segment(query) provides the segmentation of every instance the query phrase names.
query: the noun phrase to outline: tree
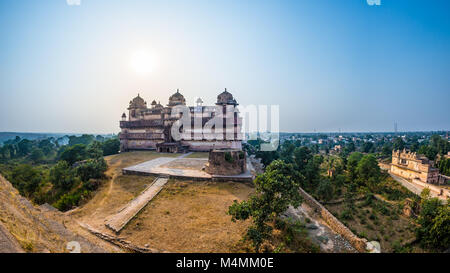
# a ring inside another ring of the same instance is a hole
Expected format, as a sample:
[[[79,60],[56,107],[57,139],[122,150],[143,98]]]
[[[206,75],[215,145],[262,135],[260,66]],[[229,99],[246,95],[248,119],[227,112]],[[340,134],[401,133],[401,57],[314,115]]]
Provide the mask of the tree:
[[[38,171],[38,169],[26,164],[22,164],[14,167],[11,174],[10,179],[12,183],[19,191],[23,195],[27,197],[31,197],[38,188],[40,183],[41,183],[43,178],[41,172]]]
[[[319,184],[316,191],[317,195],[320,199],[320,200],[327,201],[331,200],[333,196],[333,188],[331,182],[327,180],[322,180]]]
[[[302,172],[306,167],[307,163],[311,160],[313,156],[311,151],[308,147],[304,146],[300,147],[298,147],[294,149],[293,153],[295,165],[295,167],[298,171]]]
[[[103,156],[103,150],[102,143],[98,142],[99,141],[94,141],[88,146],[87,147],[87,153],[89,158],[99,158]]]
[[[76,144],[75,146],[69,147],[64,148],[60,156],[60,159],[66,161],[69,165],[73,165],[74,163],[85,159],[88,158],[88,154],[86,145],[82,144]]]
[[[79,144],[89,145],[90,144],[95,140],[95,137],[92,135],[83,134],[82,136],[69,136],[69,146],[73,146]]]
[[[365,153],[369,153],[374,152],[374,150],[375,148],[373,143],[371,142],[364,142],[361,148],[362,152]]]
[[[358,178],[365,180],[367,180],[370,178],[379,178],[381,174],[380,168],[376,159],[374,155],[370,154],[362,157],[360,161],[358,162],[356,170]]]
[[[96,159],[89,159],[76,168],[76,173],[80,176],[81,180],[85,182],[90,181],[88,180],[92,178],[95,179],[99,179],[103,177],[104,177],[104,173],[107,169],[107,165],[106,161],[102,158],[98,158]]]
[[[281,146],[280,157],[281,159],[288,163],[293,163],[293,153],[296,147],[295,146],[291,141],[287,141]]]
[[[120,147],[120,140],[116,137],[115,137],[107,140],[102,143],[103,156],[106,156],[115,154],[119,153]]]
[[[388,158],[392,156],[392,152],[393,148],[391,144],[389,143],[385,143],[382,147],[382,156]]]
[[[434,160],[436,156],[438,153],[437,149],[430,145],[423,145],[419,147],[418,153],[421,154],[425,155],[428,159],[433,160]]]
[[[405,148],[405,144],[402,138],[400,137],[398,137],[394,140],[393,147],[396,150],[403,150]]]
[[[418,219],[419,226],[416,230],[416,234],[422,246],[441,251],[446,250],[450,245],[450,209],[449,204],[443,205],[441,201],[437,198],[428,198],[422,199],[420,213]]]
[[[18,149],[18,153],[20,156],[24,156],[28,155],[31,151],[32,147],[32,143],[31,141],[26,139],[22,139],[17,145]]]
[[[358,184],[366,186],[373,191],[377,191],[379,184],[381,175],[381,171],[377,161],[374,155],[370,154],[364,156],[358,163],[356,170],[357,174],[357,180]]]
[[[450,176],[450,158],[442,158],[439,162],[438,167],[440,171],[441,174],[448,176]]]
[[[37,148],[39,147],[34,147],[31,152],[30,157],[30,158],[34,163],[38,163],[42,161],[44,158],[44,154],[42,150],[43,149]]]
[[[270,237],[273,228],[267,223],[273,223],[278,218],[280,214],[285,212],[289,206],[298,207],[301,203],[302,199],[299,193],[299,189],[302,178],[300,174],[295,170],[293,166],[280,160],[276,160],[271,163],[263,174],[257,177],[254,181],[256,188],[255,195],[251,196],[249,200],[240,202],[235,201],[229,208],[228,212],[232,217],[232,221],[249,219],[251,217],[253,223],[247,231],[245,238],[251,240],[256,251],[259,252],[262,242]]]
[[[50,171],[49,179],[52,184],[53,184],[55,188],[65,190],[67,190],[71,189],[76,182],[76,177],[73,171],[66,161],[62,160],[57,163]]]
[[[354,181],[357,177],[357,173],[356,169],[359,162],[362,158],[363,156],[362,154],[358,152],[351,153],[347,160],[347,168],[349,177],[351,181]]]

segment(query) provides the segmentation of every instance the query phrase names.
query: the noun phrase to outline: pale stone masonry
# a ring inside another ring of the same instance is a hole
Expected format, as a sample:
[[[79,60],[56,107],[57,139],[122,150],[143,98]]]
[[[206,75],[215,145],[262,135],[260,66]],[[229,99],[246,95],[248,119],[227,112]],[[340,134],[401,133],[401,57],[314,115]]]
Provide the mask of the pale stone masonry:
[[[397,150],[393,150],[392,155],[392,161],[390,171],[393,174],[401,177],[406,179],[413,180],[417,179],[425,183],[437,184],[439,180],[439,170],[433,167],[433,162],[424,156],[408,151],[404,149],[403,151]]]

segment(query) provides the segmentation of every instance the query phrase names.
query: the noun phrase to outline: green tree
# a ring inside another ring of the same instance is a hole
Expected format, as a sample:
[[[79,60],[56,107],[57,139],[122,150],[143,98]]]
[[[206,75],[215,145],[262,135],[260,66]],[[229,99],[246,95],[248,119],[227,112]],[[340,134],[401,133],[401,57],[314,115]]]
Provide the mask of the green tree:
[[[370,178],[379,178],[381,175],[381,171],[379,167],[378,163],[374,155],[370,154],[362,157],[360,161],[358,162],[356,170],[358,178],[365,180],[367,180]]]
[[[33,148],[30,155],[30,159],[35,163],[37,163],[41,162],[44,158],[44,154],[42,150],[43,149],[41,149],[37,147],[33,147]]]
[[[62,160],[57,163],[50,171],[49,178],[50,182],[54,185],[56,189],[61,189],[65,191],[70,190],[76,182],[76,176],[74,172],[71,167],[70,167],[66,161]]]
[[[333,197],[333,192],[334,194],[333,187],[330,181],[326,180],[322,180],[318,185],[316,193],[320,200],[327,201],[331,200]]]
[[[403,150],[405,147],[405,143],[401,137],[398,137],[394,140],[393,147],[395,150]]]
[[[371,142],[364,142],[361,148],[361,151],[364,153],[370,153],[374,152],[375,148],[373,143]]]
[[[120,140],[116,137],[115,137],[107,140],[102,143],[103,156],[113,155],[114,154],[118,154],[120,149]]]
[[[392,154],[393,146],[389,143],[385,143],[382,147],[382,156],[386,158],[388,158],[392,156]]]
[[[425,155],[428,159],[433,160],[434,160],[438,152],[436,148],[430,145],[423,145],[419,147],[418,153],[421,154]]]
[[[347,160],[347,168],[348,174],[350,181],[354,181],[357,177],[357,171],[356,169],[360,160],[361,160],[363,156],[362,154],[358,152],[351,153]]]
[[[73,165],[76,162],[86,159],[89,155],[87,150],[87,146],[83,144],[77,144],[71,147],[65,147],[62,152],[60,156],[60,159],[66,161],[69,165]]]
[[[92,135],[83,134],[82,136],[69,136],[69,146],[73,146],[79,144],[89,145],[90,144],[95,140],[95,137]]]
[[[299,189],[302,178],[300,174],[295,170],[293,166],[280,160],[276,160],[271,163],[263,174],[257,177],[254,181],[256,188],[255,195],[251,196],[249,200],[240,202],[235,201],[229,208],[228,212],[232,217],[232,221],[249,219],[251,217],[253,223],[247,231],[245,238],[251,241],[257,252],[259,252],[261,244],[270,237],[273,228],[269,223],[273,224],[280,214],[286,211],[290,205],[297,208],[301,203],[302,199],[299,193]]]
[[[99,141],[94,141],[88,146],[87,147],[87,156],[90,158],[98,158],[103,157],[103,150],[102,143],[98,142]]]
[[[21,194],[29,198],[33,195],[33,194],[38,188],[43,179],[43,175],[38,169],[26,164],[22,164],[13,168],[11,175],[9,179],[16,189],[18,189]]]
[[[311,159],[312,159],[313,155],[311,151],[308,147],[304,146],[300,147],[298,147],[294,149],[293,153],[295,165],[295,168],[301,172],[303,172],[306,167],[306,166]]]
[[[95,179],[99,179],[103,177],[104,177],[104,173],[107,169],[107,165],[106,161],[102,158],[99,158],[95,159],[89,159],[76,168],[76,172],[79,177],[80,177],[82,181],[87,182],[91,178]]]
[[[420,213],[418,219],[418,224],[420,225],[416,230],[416,235],[422,246],[441,251],[446,250],[450,245],[450,209],[449,204],[443,205],[441,201],[437,198],[425,198],[427,199],[422,199]]]
[[[438,166],[439,169],[441,174],[448,176],[450,176],[450,158],[443,158],[439,161]]]

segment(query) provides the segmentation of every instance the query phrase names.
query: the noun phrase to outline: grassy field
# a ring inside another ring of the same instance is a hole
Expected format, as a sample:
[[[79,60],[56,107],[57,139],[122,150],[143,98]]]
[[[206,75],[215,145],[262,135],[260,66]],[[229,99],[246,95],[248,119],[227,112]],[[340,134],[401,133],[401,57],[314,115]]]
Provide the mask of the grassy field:
[[[329,205],[325,206],[359,237],[367,238],[370,241],[379,241],[383,252],[393,252],[395,248],[414,238],[415,238],[414,229],[414,223],[412,219],[403,216],[400,208],[395,204],[391,204],[374,199],[369,202],[364,200],[354,202],[354,209],[349,209],[345,203]]]
[[[233,223],[230,216],[226,214],[229,207],[233,201],[246,199],[253,189],[243,183],[225,182],[201,182],[170,180],[160,193],[147,206],[136,218],[132,220],[122,232],[121,236],[132,242],[142,245],[147,244],[155,248],[173,252],[221,252],[242,251],[239,241],[248,226],[249,222],[241,222]]]
[[[207,152],[195,152],[187,156],[185,157],[187,158],[206,158],[206,160],[209,156],[209,153]]]
[[[239,242],[250,222],[231,222],[231,217],[226,213],[233,200],[242,200],[247,198],[254,190],[250,185],[234,182],[206,182],[180,181],[171,179],[162,190],[121,232],[120,236],[137,245],[143,246],[148,245],[153,248],[165,250],[171,252],[227,252],[244,251],[243,245]],[[110,178],[97,192],[95,196],[86,204],[69,213],[78,220],[105,232],[109,232],[104,225],[107,217],[115,213],[135,197],[153,181],[155,177],[149,176],[122,175],[121,169],[129,166],[160,157],[179,156],[179,154],[166,154],[162,155],[154,152],[130,152],[112,156],[106,158],[109,166],[107,173]]]

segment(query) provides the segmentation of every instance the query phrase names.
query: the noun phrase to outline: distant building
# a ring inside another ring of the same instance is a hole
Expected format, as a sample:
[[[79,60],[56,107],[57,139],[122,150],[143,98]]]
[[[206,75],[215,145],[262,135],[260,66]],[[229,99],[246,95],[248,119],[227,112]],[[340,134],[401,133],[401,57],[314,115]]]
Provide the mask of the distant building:
[[[155,100],[151,103],[151,107],[147,107],[145,100],[139,95],[129,102],[128,113],[128,120],[125,112],[122,116],[120,123],[121,132],[119,136],[120,138],[120,149],[122,152],[132,150],[156,150],[160,152],[209,151],[215,149],[233,149],[242,150],[242,135],[241,130],[242,118],[235,112],[228,116],[225,115],[227,106],[234,106],[238,105],[232,94],[226,90],[218,95],[216,106],[202,106],[203,101],[200,98],[196,100],[197,105],[188,107],[191,117],[192,127],[196,121],[201,124],[201,129],[209,121],[215,118],[223,118],[223,128],[217,129],[215,125],[209,132],[203,131],[198,132],[191,128],[187,128],[181,127],[181,139],[176,141],[171,134],[171,128],[173,124],[181,118],[181,114],[173,118],[172,113],[173,107],[180,105],[186,105],[186,101],[183,95],[177,90],[169,99],[167,106],[165,107]]]
[[[390,170],[392,174],[397,175],[406,179],[411,179],[409,180],[417,179],[424,183],[439,184],[439,170],[433,167],[433,162],[424,156],[408,151],[404,149],[403,151],[397,150],[393,150],[392,155],[392,161]]]

